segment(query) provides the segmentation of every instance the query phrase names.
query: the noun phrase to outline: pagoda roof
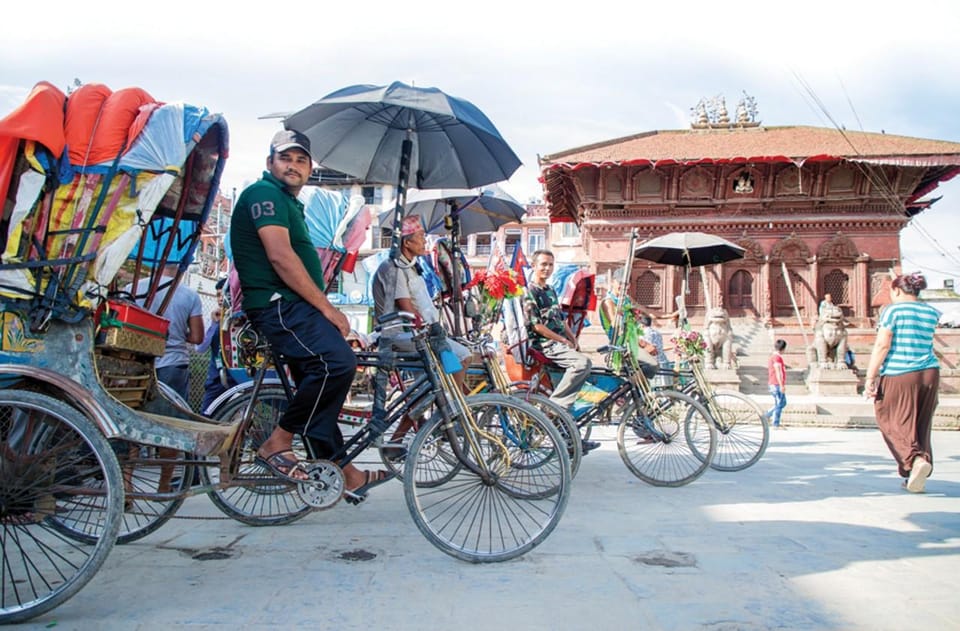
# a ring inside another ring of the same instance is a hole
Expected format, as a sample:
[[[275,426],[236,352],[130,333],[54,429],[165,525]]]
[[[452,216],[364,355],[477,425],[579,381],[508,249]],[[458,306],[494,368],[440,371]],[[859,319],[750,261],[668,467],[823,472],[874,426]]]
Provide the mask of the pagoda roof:
[[[763,127],[759,126],[731,126],[677,130],[650,131],[570,149],[540,157],[541,179],[546,187],[546,199],[552,221],[578,221],[577,201],[567,181],[571,172],[588,167],[615,166],[651,166],[655,168],[673,165],[719,164],[793,163],[800,166],[805,163],[843,160],[870,164],[903,167],[928,167],[928,173],[908,198],[909,204],[935,189],[938,184],[960,173],[960,143],[888,134],[806,126]]]
[[[557,164],[574,165],[585,163],[656,163],[666,161],[670,163],[708,162],[793,162],[821,159],[891,160],[896,164],[903,164],[905,158],[936,157],[934,164],[921,160],[922,165],[944,165],[944,161],[960,165],[960,143],[887,134],[805,126],[785,126],[781,127],[734,127],[722,129],[663,130],[646,132],[558,152],[540,158],[540,166],[545,169]]]

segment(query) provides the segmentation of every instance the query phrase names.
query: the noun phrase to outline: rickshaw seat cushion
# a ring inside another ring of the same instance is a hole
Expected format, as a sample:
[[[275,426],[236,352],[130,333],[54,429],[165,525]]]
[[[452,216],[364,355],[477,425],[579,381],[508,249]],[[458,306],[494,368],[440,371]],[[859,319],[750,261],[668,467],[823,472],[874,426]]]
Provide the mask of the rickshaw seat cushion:
[[[532,347],[530,347],[526,350],[527,356],[527,365],[532,366],[540,365],[543,366],[555,366],[553,360],[546,356],[543,352]]]
[[[656,364],[652,364],[644,362],[639,362],[640,369],[645,378],[652,379],[660,373],[659,368]]]

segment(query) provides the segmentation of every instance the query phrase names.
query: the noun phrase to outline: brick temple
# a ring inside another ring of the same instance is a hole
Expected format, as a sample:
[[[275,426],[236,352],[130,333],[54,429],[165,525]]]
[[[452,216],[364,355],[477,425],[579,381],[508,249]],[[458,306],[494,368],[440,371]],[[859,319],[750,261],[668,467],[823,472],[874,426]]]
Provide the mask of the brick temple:
[[[745,258],[689,274],[689,290],[685,301],[692,322],[701,318],[707,305],[725,307],[732,317],[752,317],[774,326],[785,326],[813,319],[822,295],[829,292],[854,327],[872,327],[880,307],[886,303],[890,270],[900,268],[899,233],[912,218],[937,200],[930,197],[940,183],[960,173],[960,143],[838,129],[801,126],[765,127],[756,122],[741,103],[736,121],[708,119],[702,109],[690,129],[647,132],[559,152],[539,158],[550,221],[578,223],[582,241],[576,260],[600,275],[623,266],[628,257],[629,233],[636,228],[639,242],[671,232],[700,231],[718,235],[746,248]],[[636,260],[628,288],[634,302],[655,313],[670,313],[683,284],[683,270]]]

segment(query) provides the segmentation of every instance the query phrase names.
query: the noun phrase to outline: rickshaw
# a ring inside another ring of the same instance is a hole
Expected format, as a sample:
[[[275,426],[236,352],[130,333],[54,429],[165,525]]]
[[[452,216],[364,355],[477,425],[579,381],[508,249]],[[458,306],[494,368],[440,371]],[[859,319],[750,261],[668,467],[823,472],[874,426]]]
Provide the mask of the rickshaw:
[[[130,541],[153,531],[177,510],[192,482],[192,459],[218,458],[227,470],[240,427],[217,425],[190,413],[172,392],[157,382],[152,362],[164,352],[168,321],[161,316],[177,283],[186,270],[215,197],[227,152],[227,125],[220,116],[188,103],[160,103],[138,87],[114,92],[102,84],[84,84],[68,96],[49,83],[38,83],[23,105],[0,122],[0,185],[5,201],[2,226],[3,251],[0,266],[0,386],[0,537],[4,541],[0,622],[22,621],[54,608],[77,592],[96,572],[117,540]],[[126,285],[139,280],[137,300]],[[168,265],[176,269],[170,279],[163,274]]]
[[[294,484],[244,466],[263,426],[255,411],[256,393],[242,411],[219,421],[195,414],[155,377],[154,358],[163,354],[168,323],[162,316],[170,296],[186,272],[216,194],[227,153],[227,126],[221,116],[185,103],[162,104],[138,87],[112,92],[105,85],[87,84],[67,95],[49,83],[39,83],[22,106],[0,122],[0,189],[4,194],[0,272],[0,560],[0,623],[21,622],[51,610],[77,593],[99,569],[115,543],[134,540],[158,529],[189,495],[240,488],[257,495],[297,495],[299,507],[330,508],[345,494],[343,476],[336,462],[310,461],[308,480]],[[526,552],[547,537],[561,516],[569,493],[569,462],[559,434],[531,408],[497,397],[468,403],[460,396],[449,397],[450,378],[437,369],[443,333],[418,328],[414,339],[429,383],[422,387],[438,409],[412,443],[404,471],[405,496],[416,525],[432,543],[447,553],[474,562],[499,561]],[[468,480],[505,508],[540,501],[546,509],[517,536],[493,549],[488,532],[458,530],[443,514],[459,500],[446,484]],[[374,441],[390,411],[380,396],[366,435]],[[386,376],[393,360],[388,353],[377,358]],[[192,486],[194,467],[200,467],[203,486]],[[412,326],[401,315],[393,325]],[[479,550],[472,536],[489,546]]]

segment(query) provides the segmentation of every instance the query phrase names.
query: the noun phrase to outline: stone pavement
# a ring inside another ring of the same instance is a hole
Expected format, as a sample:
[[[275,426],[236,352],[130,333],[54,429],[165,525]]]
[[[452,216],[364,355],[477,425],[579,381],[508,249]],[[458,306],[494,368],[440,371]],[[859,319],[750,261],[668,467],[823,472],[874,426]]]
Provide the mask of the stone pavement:
[[[710,629],[714,630],[805,629],[960,629],[957,569],[960,565],[960,432],[934,432],[935,470],[923,496],[901,491],[893,463],[877,431],[800,427],[774,432],[767,454],[756,466],[738,473],[711,472],[682,488],[653,488],[634,478],[620,462],[612,428],[600,427],[602,447],[585,458],[563,519],[545,543],[517,560],[493,565],[470,565],[439,552],[416,530],[403,501],[402,484],[395,482],[375,490],[359,508],[341,504],[288,526],[255,529],[229,520],[174,520],[140,542],[114,548],[101,572],[73,599],[22,628],[149,630],[181,625],[190,629],[264,629],[308,627],[318,629]],[[180,515],[217,517],[218,513],[206,496],[189,499]]]
[[[787,406],[783,413],[782,421],[785,425],[793,427],[877,428],[873,402],[861,396],[820,395],[816,394],[794,394],[787,391]],[[933,417],[933,428],[940,430],[960,430],[960,398],[955,395],[940,395],[939,404]],[[773,398],[768,394],[749,394],[765,411],[770,407]]]

